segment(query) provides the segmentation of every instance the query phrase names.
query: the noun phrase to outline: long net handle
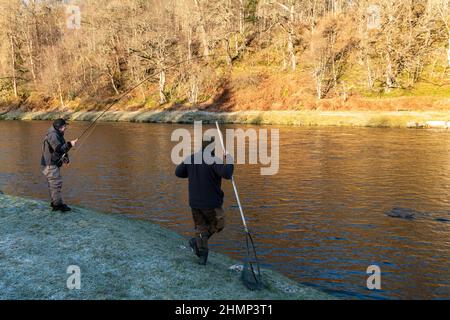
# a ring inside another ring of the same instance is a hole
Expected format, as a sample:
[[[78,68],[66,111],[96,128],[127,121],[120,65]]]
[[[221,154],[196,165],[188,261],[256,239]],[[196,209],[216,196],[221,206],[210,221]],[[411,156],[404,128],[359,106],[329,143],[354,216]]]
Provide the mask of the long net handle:
[[[239,196],[234,178],[232,175],[231,180],[232,184],[235,195],[239,209],[242,220],[245,230],[248,234],[248,229],[245,217],[243,211]],[[216,120],[215,124],[219,134],[219,138],[221,143],[222,149],[223,147],[224,152],[226,151],[224,143],[223,138],[218,122]]]

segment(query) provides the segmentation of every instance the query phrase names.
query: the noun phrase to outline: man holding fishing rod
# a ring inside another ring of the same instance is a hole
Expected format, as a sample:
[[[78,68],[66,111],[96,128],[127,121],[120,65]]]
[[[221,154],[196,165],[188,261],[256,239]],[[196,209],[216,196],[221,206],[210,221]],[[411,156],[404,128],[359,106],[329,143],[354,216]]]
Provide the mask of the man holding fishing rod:
[[[42,172],[46,177],[48,182],[49,191],[51,199],[51,206],[54,211],[66,212],[71,210],[63,201],[61,192],[62,188],[62,179],[60,169],[63,164],[67,164],[70,162],[68,155],[69,150],[76,145],[78,138],[72,141],[66,142],[64,138],[64,134],[67,128],[67,122],[63,119],[56,119],[49,129],[43,142],[41,162]]]
[[[222,178],[230,180],[233,174],[234,167],[231,155],[224,150],[224,160],[215,157],[212,147],[215,139],[211,137],[203,141],[201,150],[189,156],[180,164],[176,168],[175,173],[178,178],[188,178],[189,188],[189,203],[193,216],[195,227],[196,237],[190,239],[189,244],[193,251],[199,258],[199,264],[205,265],[208,257],[208,241],[214,233],[220,232],[224,227],[224,211],[222,207],[223,203],[224,194],[221,188],[221,182]],[[210,155],[215,161],[205,161],[205,149],[210,150]]]

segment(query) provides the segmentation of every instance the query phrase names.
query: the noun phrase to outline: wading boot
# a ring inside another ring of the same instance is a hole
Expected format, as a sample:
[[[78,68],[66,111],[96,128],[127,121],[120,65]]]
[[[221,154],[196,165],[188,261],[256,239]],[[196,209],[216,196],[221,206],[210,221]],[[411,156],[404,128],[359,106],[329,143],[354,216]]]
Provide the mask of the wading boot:
[[[199,255],[199,262],[197,262],[201,265],[206,265],[208,257],[208,251],[210,250],[206,249],[202,249],[204,250],[200,250]]]
[[[65,204],[63,204],[60,210],[60,211],[65,212],[71,211],[71,208],[69,207]]]
[[[71,208],[69,207],[65,204],[61,204],[59,205],[53,206],[53,211],[57,211],[66,212],[71,211]]]
[[[200,257],[199,250],[197,244],[197,239],[195,238],[191,238],[189,241],[189,245],[193,253],[198,257]]]

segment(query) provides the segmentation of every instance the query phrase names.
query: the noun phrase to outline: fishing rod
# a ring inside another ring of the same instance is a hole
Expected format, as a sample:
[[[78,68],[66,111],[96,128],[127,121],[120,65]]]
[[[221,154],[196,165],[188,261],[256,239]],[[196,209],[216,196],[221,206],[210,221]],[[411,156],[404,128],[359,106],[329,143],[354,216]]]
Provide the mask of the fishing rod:
[[[244,228],[246,236],[247,257],[247,261],[249,268],[245,266],[241,274],[241,278],[246,287],[252,290],[261,290],[264,286],[261,279],[261,275],[260,268],[253,239],[249,230],[243,210],[237,188],[235,181],[234,176],[231,176],[231,181],[234,192],[238,206]],[[217,121],[215,122],[222,148],[224,152],[226,151],[221,130]],[[256,267],[256,272],[250,257],[251,254],[250,247],[251,245]],[[249,275],[248,271],[251,271],[251,275]]]
[[[207,56],[207,55],[202,55],[191,58],[179,61],[167,67],[159,69],[132,87],[130,88],[109,104],[105,110],[100,113],[85,130],[80,134],[76,140],[80,139],[94,126],[101,117],[117,103],[130,93],[141,85],[155,76],[159,73],[173,68],[187,62],[193,61]],[[67,153],[64,153],[60,160],[67,158]],[[208,55],[209,57],[214,57],[214,54]],[[79,150],[81,145],[76,149]]]
[[[204,54],[203,56],[199,56],[192,58],[183,60],[173,64],[167,67],[163,68],[160,69],[144,79],[126,91],[111,103],[108,106],[99,116],[95,118],[93,122],[87,127],[77,139],[81,139],[90,128],[113,106],[117,103],[127,95],[144,83],[163,71],[165,71],[173,68],[184,63],[197,59],[205,57]]]

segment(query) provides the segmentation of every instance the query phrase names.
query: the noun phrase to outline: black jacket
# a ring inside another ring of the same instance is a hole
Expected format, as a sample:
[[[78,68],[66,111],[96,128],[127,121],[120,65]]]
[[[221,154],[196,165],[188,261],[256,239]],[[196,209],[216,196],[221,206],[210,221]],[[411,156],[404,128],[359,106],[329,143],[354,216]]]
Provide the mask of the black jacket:
[[[66,142],[64,138],[64,134],[58,130],[51,126],[48,131],[43,143],[42,151],[41,164],[42,166],[56,165],[61,166],[61,159],[63,155],[68,153],[72,146],[70,142]]]
[[[207,164],[203,162],[200,164],[194,164],[195,153],[176,167],[175,173],[177,177],[184,178],[188,178],[189,182],[189,203],[192,208],[203,209],[220,208],[223,204],[224,193],[221,189],[221,178],[230,179],[233,176],[234,164],[219,164],[217,160],[212,164]],[[190,158],[190,164],[186,164],[186,160]],[[233,161],[228,160],[230,156],[227,156],[228,163]]]

